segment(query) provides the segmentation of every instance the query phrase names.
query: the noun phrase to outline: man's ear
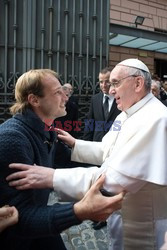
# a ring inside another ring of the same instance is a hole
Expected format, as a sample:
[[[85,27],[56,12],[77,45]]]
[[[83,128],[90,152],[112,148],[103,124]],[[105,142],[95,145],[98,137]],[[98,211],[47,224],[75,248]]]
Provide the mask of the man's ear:
[[[36,107],[40,106],[39,105],[39,101],[37,96],[33,94],[29,94],[28,97],[28,102],[29,102],[31,106]]]
[[[136,92],[140,92],[141,90],[142,88],[143,90],[144,82],[144,78],[141,76],[137,76],[135,80],[135,88]]]

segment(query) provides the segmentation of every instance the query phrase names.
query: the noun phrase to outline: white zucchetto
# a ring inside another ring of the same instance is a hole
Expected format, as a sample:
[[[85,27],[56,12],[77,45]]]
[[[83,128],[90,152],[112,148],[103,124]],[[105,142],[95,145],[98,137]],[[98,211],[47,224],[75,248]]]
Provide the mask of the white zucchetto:
[[[150,73],[150,72],[147,66],[141,61],[139,59],[131,58],[132,59],[128,59],[124,60],[116,65],[120,66],[118,65],[122,66],[126,66],[131,67],[142,70],[146,72]]]

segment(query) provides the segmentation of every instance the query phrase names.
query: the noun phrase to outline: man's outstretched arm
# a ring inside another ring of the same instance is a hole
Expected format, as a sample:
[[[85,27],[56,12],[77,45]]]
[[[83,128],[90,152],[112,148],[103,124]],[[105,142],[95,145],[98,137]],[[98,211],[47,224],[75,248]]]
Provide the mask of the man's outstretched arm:
[[[114,211],[120,209],[121,207],[121,203],[126,192],[124,192],[124,191],[117,195],[110,197],[103,196],[100,190],[103,186],[105,178],[105,175],[102,175],[92,186],[82,199],[74,205],[74,211],[77,217],[81,220],[105,221]]]
[[[5,179],[9,182],[9,186],[14,187],[18,190],[31,189],[53,188],[59,195],[62,201],[70,201],[74,200],[74,201],[82,199],[87,191],[89,190],[91,186],[99,177],[104,171],[100,168],[96,167],[85,168],[81,167],[66,169],[65,168],[61,169],[56,169],[56,170],[46,167],[34,165],[30,165],[18,163],[14,163],[9,165],[10,168],[17,170],[22,170],[11,174]],[[61,175],[61,178],[58,177]]]
[[[103,196],[100,190],[103,186],[105,179],[105,175],[102,175],[91,187],[82,199],[78,202],[74,204],[74,212],[77,218],[81,221],[89,219],[90,220],[100,221],[105,220],[114,211],[121,208],[121,203],[126,192],[121,192],[121,193],[112,197],[107,197]],[[48,181],[51,180],[51,176],[53,177],[53,173],[50,168],[37,166],[32,166],[24,164],[10,164],[16,168],[22,169],[22,171],[13,174],[6,178],[8,179],[17,178],[24,178],[19,180],[10,182],[10,184],[14,187],[16,182],[17,188],[21,189],[42,188],[50,187],[54,184]],[[26,185],[26,179],[30,175],[33,180]],[[35,176],[35,172],[33,169],[37,170]],[[20,185],[17,185],[20,181]],[[21,183],[24,183],[23,186]],[[46,177],[50,176],[49,178]],[[34,181],[37,180],[37,182]],[[20,173],[20,177],[19,176]]]

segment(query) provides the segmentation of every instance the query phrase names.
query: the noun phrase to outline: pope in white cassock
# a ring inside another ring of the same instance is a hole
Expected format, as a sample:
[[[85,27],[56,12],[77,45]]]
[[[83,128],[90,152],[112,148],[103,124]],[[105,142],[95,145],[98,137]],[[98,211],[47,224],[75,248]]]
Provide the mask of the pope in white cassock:
[[[116,119],[116,123],[103,138],[102,142],[92,142],[80,140],[76,140],[66,132],[60,131],[59,137],[73,147],[72,154],[72,160],[74,161],[101,165],[101,168],[96,167],[67,169],[58,169],[54,170],[52,187],[57,191],[62,199],[66,200],[77,199],[81,199],[91,186],[99,177],[104,172],[106,177],[104,188],[113,193],[118,193],[124,189],[128,192],[124,199],[122,208],[123,230],[123,240],[124,250],[152,250],[159,249],[163,245],[165,233],[167,230],[167,108],[155,97],[150,93],[151,83],[151,76],[148,68],[144,63],[137,59],[128,59],[117,64],[110,74],[110,93],[114,95],[118,108],[123,111]],[[41,182],[47,181],[41,179]]]

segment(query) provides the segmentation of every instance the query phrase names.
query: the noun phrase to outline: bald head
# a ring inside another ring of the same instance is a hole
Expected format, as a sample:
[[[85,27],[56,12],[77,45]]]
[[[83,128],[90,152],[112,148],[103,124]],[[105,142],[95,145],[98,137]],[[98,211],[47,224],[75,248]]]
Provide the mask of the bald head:
[[[69,88],[69,89],[73,89],[72,85],[70,83],[66,83],[62,86]]]
[[[65,83],[63,86],[63,88],[65,92],[65,93],[69,98],[73,93],[73,86],[69,83]]]

